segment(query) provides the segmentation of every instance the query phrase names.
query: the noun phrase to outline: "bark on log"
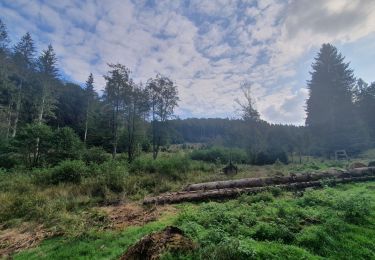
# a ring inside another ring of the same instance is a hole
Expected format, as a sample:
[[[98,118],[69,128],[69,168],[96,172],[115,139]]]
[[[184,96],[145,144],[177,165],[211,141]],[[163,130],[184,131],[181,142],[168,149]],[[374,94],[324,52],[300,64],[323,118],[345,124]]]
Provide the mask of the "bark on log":
[[[296,174],[298,175],[276,177],[254,178],[250,178],[234,180],[211,182],[193,184],[189,185],[182,190],[186,191],[208,190],[219,189],[233,188],[254,187],[261,187],[270,185],[274,185],[285,184],[295,182],[307,182],[319,180],[325,178],[342,178],[371,175],[375,174],[375,167],[365,167],[353,169],[349,171],[345,171],[331,170],[326,172],[316,173]]]
[[[190,190],[179,192],[161,194],[160,196],[145,198],[142,204],[168,204],[192,201],[200,201],[214,199],[219,199],[235,197],[244,193],[257,193],[268,189],[272,187],[276,187],[288,190],[295,190],[310,187],[317,187],[322,186],[322,180],[332,178],[335,183],[343,183],[375,180],[375,167],[366,167],[345,171],[327,172],[315,174],[309,174],[284,177],[280,177],[244,179],[231,181],[225,181],[206,183],[194,184],[187,187],[194,187],[195,190]]]

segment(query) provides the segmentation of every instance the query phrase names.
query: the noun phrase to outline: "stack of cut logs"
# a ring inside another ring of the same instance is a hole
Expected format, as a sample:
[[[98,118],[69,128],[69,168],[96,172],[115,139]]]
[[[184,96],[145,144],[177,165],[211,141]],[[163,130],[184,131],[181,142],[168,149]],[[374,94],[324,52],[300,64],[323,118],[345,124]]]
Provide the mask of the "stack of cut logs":
[[[181,192],[165,193],[155,197],[149,197],[144,199],[143,204],[165,204],[178,203],[188,201],[198,201],[214,199],[220,199],[234,197],[244,193],[255,193],[275,187],[288,190],[295,190],[310,187],[318,187],[324,185],[325,181],[328,181],[334,183],[342,183],[375,180],[375,167],[364,167],[346,171],[332,170],[326,172],[295,174],[288,176],[257,178],[251,178],[223,181],[210,182],[187,185]]]

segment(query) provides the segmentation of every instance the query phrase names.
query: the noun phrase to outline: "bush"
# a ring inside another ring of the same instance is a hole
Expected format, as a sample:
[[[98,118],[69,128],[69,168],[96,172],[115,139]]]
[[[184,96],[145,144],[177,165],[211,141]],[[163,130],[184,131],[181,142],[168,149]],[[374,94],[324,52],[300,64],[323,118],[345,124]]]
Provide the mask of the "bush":
[[[20,130],[15,143],[18,151],[22,156],[25,162],[28,167],[32,167],[40,165],[46,160],[47,154],[51,147],[51,141],[52,131],[50,127],[44,124],[39,124],[36,123],[32,124],[28,124]]]
[[[253,159],[252,163],[256,165],[262,165],[273,164],[277,161],[279,161],[285,164],[289,163],[288,162],[288,157],[285,151],[279,150],[269,150],[267,151],[262,151],[257,153],[253,158]]]
[[[241,149],[236,148],[234,149],[215,147],[209,149],[195,150],[191,153],[191,156],[190,156],[192,160],[199,160],[208,162],[215,163],[218,161],[223,164],[224,164],[228,163],[231,158],[233,162],[238,163],[246,163],[250,160],[249,159],[245,151]]]
[[[63,160],[67,160],[68,159],[73,160],[80,159],[83,149],[83,145],[77,134],[74,131],[74,130],[68,127],[64,127],[58,129],[54,131],[51,142],[52,144],[53,152],[48,156],[51,163],[55,164]]]
[[[111,155],[106,152],[103,148],[99,147],[92,147],[94,148],[87,149],[83,154],[83,159],[86,164],[90,164],[93,163],[97,164],[101,164],[111,159]]]
[[[172,157],[161,157],[155,160],[149,157],[141,157],[136,159],[131,163],[130,168],[130,172],[135,173],[135,172],[140,173],[158,173],[162,175],[170,178],[176,180],[181,178],[181,173],[187,173],[191,168],[191,162],[186,156],[178,155],[177,154]]]
[[[70,160],[65,160],[67,161],[63,161],[58,165],[53,168],[52,167],[51,181],[53,184],[57,184],[61,182],[80,183],[82,178],[85,174],[87,171],[86,165],[83,161],[77,160],[72,161]]]
[[[12,168],[18,164],[21,159],[17,153],[15,153],[15,149],[14,148],[9,141],[0,139],[0,168],[4,168],[8,169]]]

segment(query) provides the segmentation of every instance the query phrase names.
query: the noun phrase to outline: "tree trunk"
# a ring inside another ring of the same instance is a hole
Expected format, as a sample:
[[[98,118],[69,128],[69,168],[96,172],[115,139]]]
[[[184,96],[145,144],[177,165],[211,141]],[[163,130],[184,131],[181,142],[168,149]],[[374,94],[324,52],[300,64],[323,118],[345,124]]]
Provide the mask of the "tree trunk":
[[[13,139],[16,135],[18,125],[20,109],[21,109],[22,89],[23,82],[21,79],[19,86],[19,88],[17,96],[16,109],[14,122],[12,135]]]
[[[38,123],[39,125],[42,124],[44,112],[45,101],[45,97],[46,98],[44,93],[43,93],[41,106],[38,116]]]
[[[89,100],[87,103],[86,113],[85,124],[84,139],[84,143],[86,146],[87,135],[88,129],[88,125],[89,109]]]
[[[118,111],[119,107],[118,102],[117,104],[114,111],[113,120],[113,145],[112,156],[114,160],[115,158],[117,153],[118,131]]]
[[[156,101],[153,101],[152,116],[153,116],[152,121],[152,131],[153,135],[152,139],[153,151],[153,159],[155,160],[157,158],[156,145],[156,132],[155,111],[155,106],[154,102]]]
[[[11,101],[8,106],[7,117],[7,125],[6,136],[6,140],[10,139],[9,138],[11,126],[11,115],[12,117],[11,108]]]
[[[43,88],[43,93],[41,106],[40,111],[38,117],[38,125],[41,125],[43,121],[44,109],[45,103],[45,99],[46,97],[44,89]],[[38,136],[36,140],[36,145],[34,159],[34,166],[37,165],[39,157],[40,142],[40,138]]]
[[[334,183],[341,183],[361,181],[375,180],[375,167],[365,167],[363,168],[359,168],[348,171],[330,171],[312,174],[302,174],[290,176],[262,178],[253,178],[234,180],[203,183],[189,185],[181,192],[168,193],[155,197],[146,198],[143,203],[146,204],[150,204],[177,203],[187,201],[199,201],[209,199],[218,199],[238,196],[243,193],[253,193],[267,190],[268,188],[275,187],[286,189],[300,189],[308,187],[318,187],[323,185],[322,179],[330,180]]]

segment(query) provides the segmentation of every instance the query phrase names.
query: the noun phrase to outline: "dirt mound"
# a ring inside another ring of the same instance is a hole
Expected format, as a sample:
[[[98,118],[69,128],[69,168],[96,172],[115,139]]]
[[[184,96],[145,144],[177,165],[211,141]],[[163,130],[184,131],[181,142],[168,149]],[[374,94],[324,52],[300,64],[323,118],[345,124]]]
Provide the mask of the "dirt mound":
[[[162,231],[150,234],[144,237],[138,242],[134,245],[130,247],[127,251],[120,259],[123,260],[155,260],[160,258],[161,254],[167,250],[173,251],[180,250],[191,250],[195,248],[194,243],[189,239],[184,236],[183,231],[176,227],[168,226]]]
[[[53,233],[44,229],[42,225],[32,227],[25,225],[20,228],[16,228],[8,229],[0,231],[0,258],[5,258],[16,252],[29,248],[34,247],[40,243],[44,239],[53,235]]]
[[[102,210],[107,214],[111,224],[111,228],[120,229],[130,226],[139,226],[152,221],[156,220],[163,214],[174,212],[176,211],[176,208],[169,206],[160,206],[156,207],[154,206],[150,208],[148,207],[142,207],[141,205],[134,203],[128,203],[114,206],[101,207],[100,210]]]

